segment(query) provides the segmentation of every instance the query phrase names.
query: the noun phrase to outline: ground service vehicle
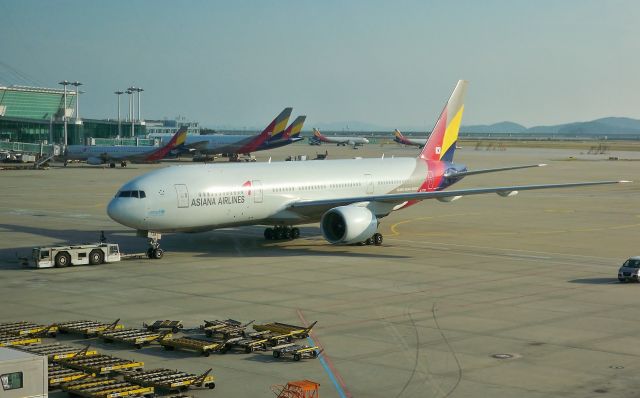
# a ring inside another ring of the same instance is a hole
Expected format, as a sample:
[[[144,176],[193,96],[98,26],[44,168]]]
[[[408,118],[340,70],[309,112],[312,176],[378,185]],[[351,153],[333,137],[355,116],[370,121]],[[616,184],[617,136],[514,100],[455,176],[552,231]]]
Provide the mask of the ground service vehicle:
[[[108,243],[96,243],[94,244],[87,244],[67,246],[47,247],[34,248],[32,252],[32,256],[35,268],[65,267],[71,265],[77,265],[88,264],[95,265],[105,263],[117,262],[121,260],[121,256],[118,244]]]
[[[640,256],[635,256],[628,259],[620,268],[618,272],[618,278],[619,282],[635,281],[636,282],[640,281],[639,277],[640,269]]]

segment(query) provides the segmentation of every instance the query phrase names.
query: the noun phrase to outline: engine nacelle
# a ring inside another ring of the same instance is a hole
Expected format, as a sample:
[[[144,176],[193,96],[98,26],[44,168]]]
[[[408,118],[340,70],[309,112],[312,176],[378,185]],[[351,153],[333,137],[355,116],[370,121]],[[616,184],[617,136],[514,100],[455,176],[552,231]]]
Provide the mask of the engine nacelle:
[[[371,237],[377,230],[377,218],[368,208],[356,206],[340,206],[327,211],[322,217],[320,224],[321,231],[325,239],[332,244],[352,244],[361,242]]]
[[[94,165],[101,165],[103,162],[101,158],[95,157],[89,157],[86,161],[87,164]]]

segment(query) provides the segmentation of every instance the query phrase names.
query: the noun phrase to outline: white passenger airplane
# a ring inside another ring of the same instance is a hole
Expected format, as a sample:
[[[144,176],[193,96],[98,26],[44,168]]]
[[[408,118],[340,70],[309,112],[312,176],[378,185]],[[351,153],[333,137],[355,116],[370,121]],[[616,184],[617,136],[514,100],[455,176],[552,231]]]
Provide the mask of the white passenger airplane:
[[[270,149],[290,144],[302,139],[298,137],[289,138],[292,129],[296,129],[303,126],[299,123],[307,117],[300,117],[287,129],[287,124],[293,108],[287,107],[260,133],[252,136],[242,135],[219,134],[209,135],[188,135],[184,144],[184,148],[207,155],[215,155],[222,154],[235,159],[242,154],[249,154],[253,152]],[[150,134],[149,138],[158,138],[163,139],[167,136],[163,134]],[[283,138],[287,132],[287,139]]]
[[[422,148],[426,145],[427,139],[417,139],[405,137],[398,129],[394,129],[394,141],[400,144],[411,146],[416,146],[420,148]]]
[[[112,169],[116,166],[116,162],[120,162],[122,167],[126,167],[127,161],[132,161],[141,163],[158,161],[166,157],[172,150],[181,145],[184,144],[187,132],[187,128],[183,127],[176,132],[168,143],[162,147],[136,146],[125,145],[121,146],[112,146],[98,145],[94,146],[84,145],[68,145],[64,153],[65,167],[69,160],[78,160],[85,161],[91,165],[109,164]]]
[[[164,253],[157,242],[163,232],[199,232],[225,227],[249,225],[275,225],[264,230],[265,239],[298,238],[299,232],[295,225],[319,222],[324,239],[333,244],[350,244],[361,243],[381,245],[383,238],[377,231],[379,220],[390,213],[427,199],[449,202],[467,195],[495,193],[503,197],[512,196],[519,191],[607,184],[613,184],[624,181],[607,181],[477,188],[445,191],[445,188],[469,175],[541,166],[537,165],[517,166],[469,171],[464,165],[452,163],[464,106],[462,102],[468,83],[460,80],[441,114],[426,145],[416,158],[392,158],[329,160],[321,162],[278,162],[243,164],[215,164],[166,167],[140,176],[123,185],[108,205],[107,214],[117,222],[137,230],[150,239],[149,257],[161,258]]]
[[[320,133],[320,132],[316,127],[313,130],[314,137],[311,138],[317,143],[334,143],[340,146],[340,145],[347,146],[347,145],[355,147],[361,145],[368,144],[369,140],[365,137],[353,136],[326,136]]]

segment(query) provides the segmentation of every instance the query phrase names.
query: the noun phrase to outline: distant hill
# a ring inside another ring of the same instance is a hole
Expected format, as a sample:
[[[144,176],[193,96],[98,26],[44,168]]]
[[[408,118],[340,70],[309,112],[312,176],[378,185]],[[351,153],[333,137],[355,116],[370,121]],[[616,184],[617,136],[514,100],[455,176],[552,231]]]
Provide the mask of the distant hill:
[[[504,122],[488,125],[461,126],[461,132],[470,133],[538,133],[550,134],[573,135],[605,135],[628,134],[640,134],[640,120],[623,117],[608,117],[585,122],[577,122],[557,125],[535,126],[528,128],[516,123],[508,122]]]
[[[461,132],[482,133],[519,133],[527,130],[526,127],[514,122],[505,121],[489,125],[481,125],[461,126]]]

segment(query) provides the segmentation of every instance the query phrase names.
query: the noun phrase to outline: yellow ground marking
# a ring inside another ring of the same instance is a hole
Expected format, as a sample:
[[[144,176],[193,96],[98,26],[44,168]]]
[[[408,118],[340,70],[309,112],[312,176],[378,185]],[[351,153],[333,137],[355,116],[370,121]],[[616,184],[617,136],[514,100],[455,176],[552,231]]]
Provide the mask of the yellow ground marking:
[[[471,213],[449,214],[437,216],[432,216],[420,217],[412,219],[401,221],[394,224],[390,225],[391,234],[386,236],[399,236],[401,232],[398,232],[398,226],[412,222],[421,221],[439,218],[446,218],[457,217],[483,214],[476,212],[475,213]]]

